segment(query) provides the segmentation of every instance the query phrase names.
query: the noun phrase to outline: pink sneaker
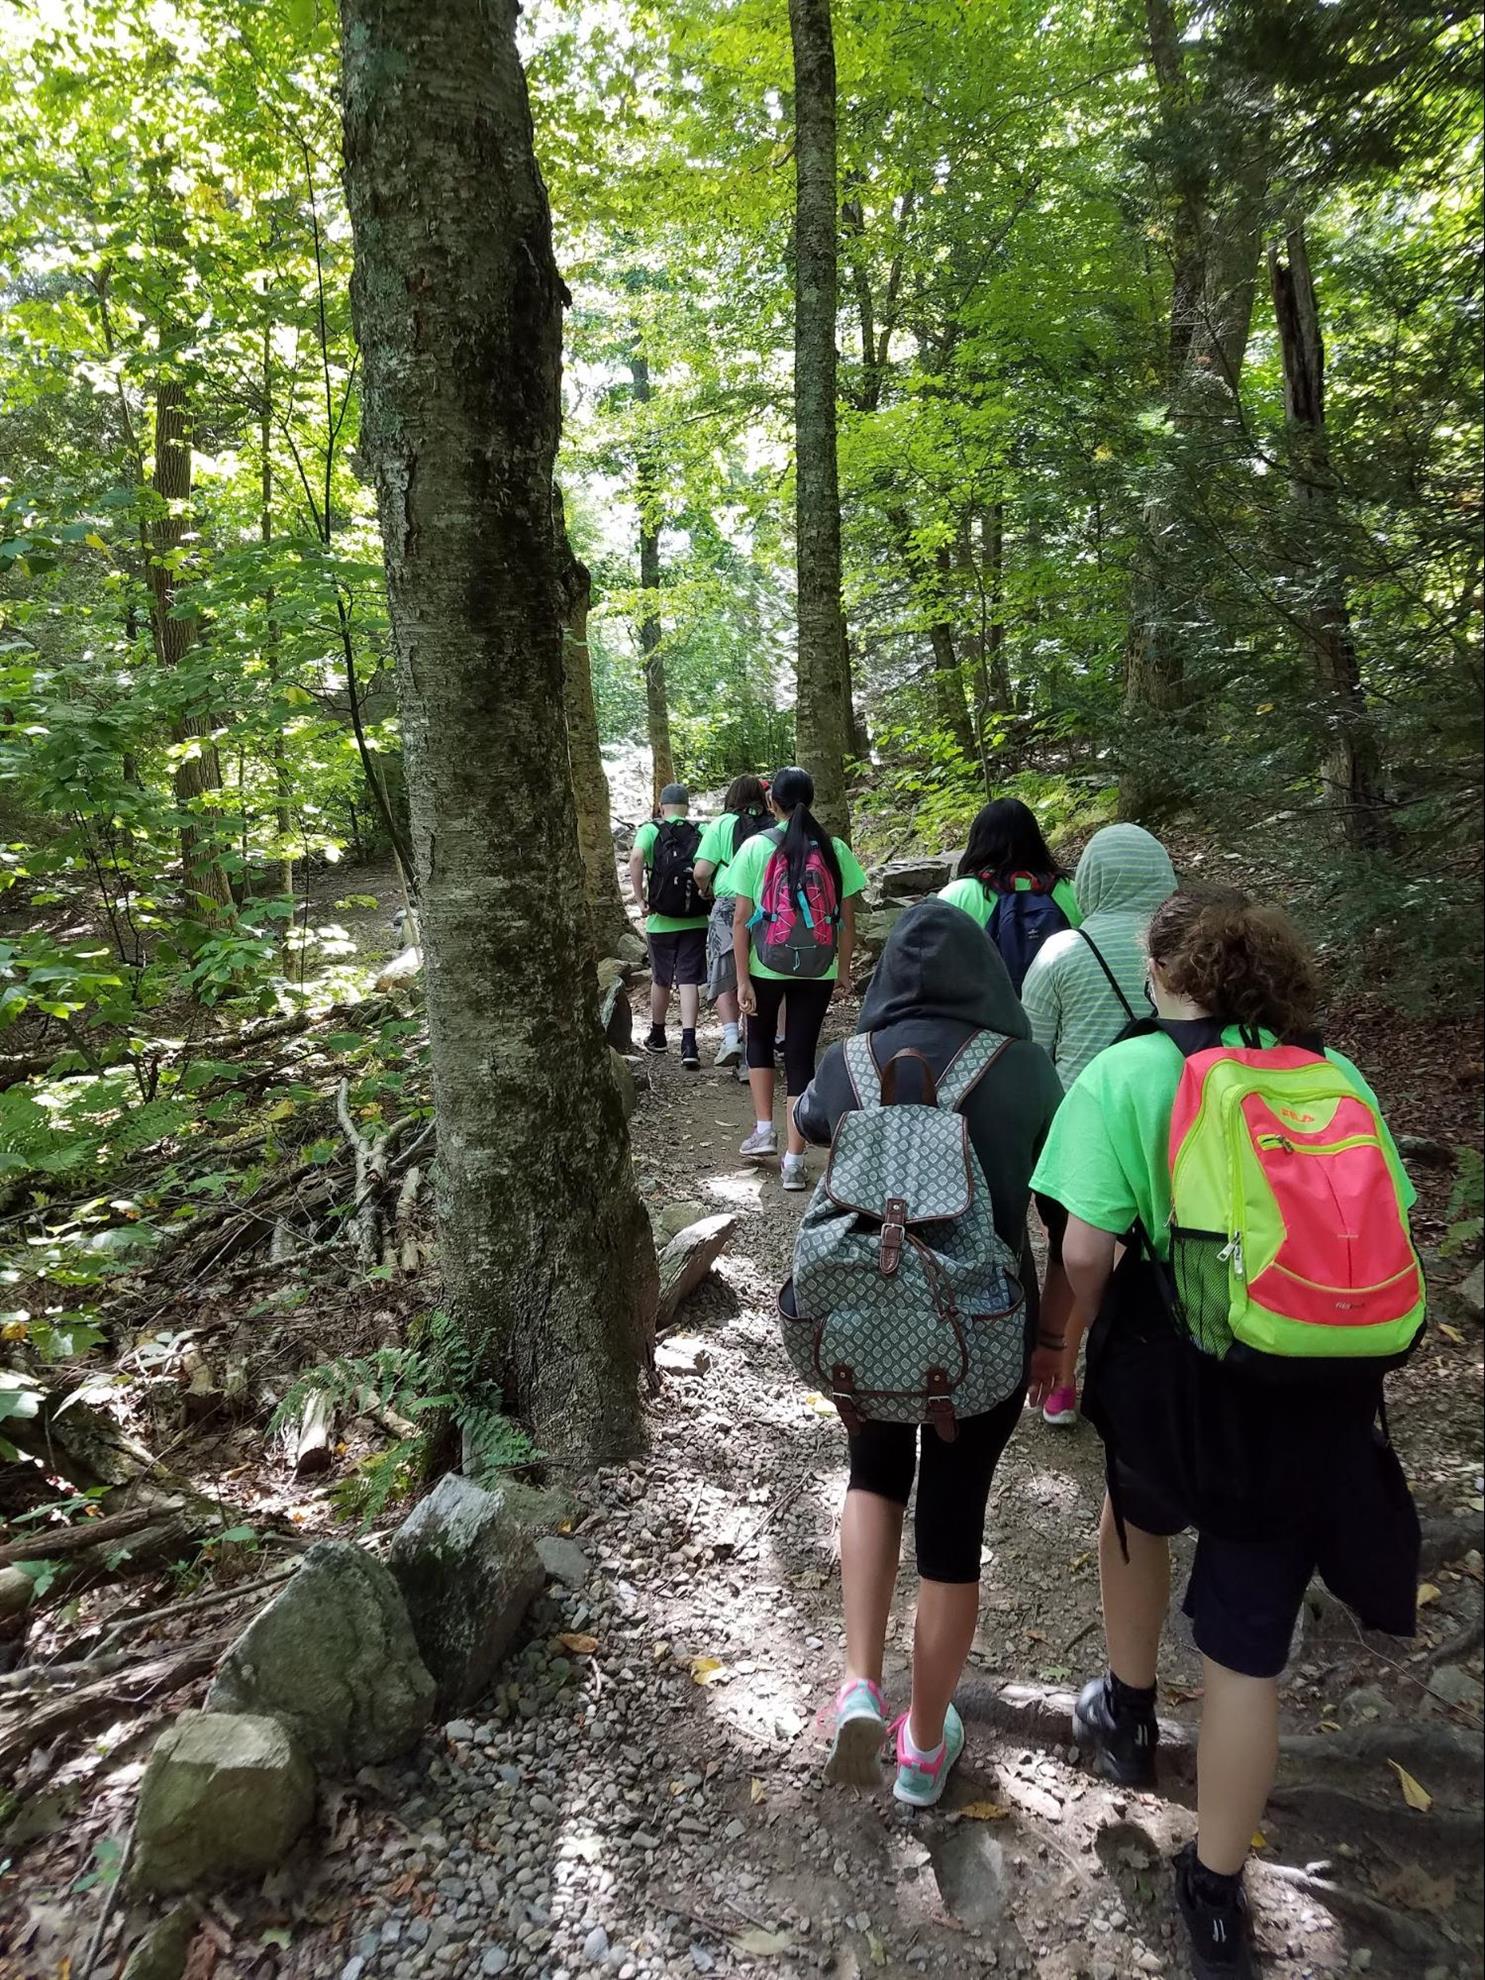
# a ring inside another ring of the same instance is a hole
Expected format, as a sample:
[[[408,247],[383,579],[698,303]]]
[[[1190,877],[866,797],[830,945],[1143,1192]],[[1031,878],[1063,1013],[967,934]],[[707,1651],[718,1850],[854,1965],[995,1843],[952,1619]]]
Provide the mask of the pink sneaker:
[[[1046,1424],[1057,1427],[1074,1427],[1078,1420],[1078,1398],[1075,1386],[1065,1385],[1056,1388],[1049,1393],[1043,1406],[1042,1415]]]
[[[888,1732],[885,1701],[877,1684],[861,1678],[843,1684],[828,1707],[823,1709],[820,1718],[832,1735],[823,1775],[828,1783],[871,1787],[880,1784],[882,1751]]]

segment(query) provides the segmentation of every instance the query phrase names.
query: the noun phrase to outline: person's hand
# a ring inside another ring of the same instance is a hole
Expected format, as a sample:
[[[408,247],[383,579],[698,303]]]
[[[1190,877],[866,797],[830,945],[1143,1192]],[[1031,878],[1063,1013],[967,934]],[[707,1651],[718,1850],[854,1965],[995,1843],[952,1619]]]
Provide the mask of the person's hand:
[[[756,993],[750,977],[739,977],[737,991],[739,1009],[742,1015],[749,1017],[756,1015],[757,1009]]]
[[[1028,1379],[1027,1404],[1034,1409],[1040,1408],[1050,1393],[1058,1384],[1065,1347],[1062,1342],[1054,1346],[1045,1345],[1038,1339],[1031,1354]]]
[[[849,979],[843,971],[833,982],[831,992],[831,1002],[843,1002],[850,995],[851,987]]]

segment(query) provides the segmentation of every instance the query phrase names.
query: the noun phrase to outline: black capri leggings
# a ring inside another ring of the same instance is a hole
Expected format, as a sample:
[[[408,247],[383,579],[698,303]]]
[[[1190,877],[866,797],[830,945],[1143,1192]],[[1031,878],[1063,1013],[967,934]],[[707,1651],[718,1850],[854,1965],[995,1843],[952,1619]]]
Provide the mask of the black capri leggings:
[[[753,976],[752,983],[758,1010],[747,1022],[747,1059],[750,1069],[770,1070],[774,1065],[773,1043],[777,1033],[780,1004],[785,1002],[784,1021],[786,1093],[792,1098],[803,1093],[813,1077],[817,1046],[834,987],[832,980],[787,981]]]
[[[978,1582],[986,1511],[995,1468],[1023,1411],[1025,1385],[991,1411],[959,1420],[956,1440],[946,1443],[932,1426],[868,1422],[850,1441],[849,1489],[868,1492],[906,1507],[918,1460],[918,1491],[914,1518],[916,1561],[921,1579],[962,1584]]]

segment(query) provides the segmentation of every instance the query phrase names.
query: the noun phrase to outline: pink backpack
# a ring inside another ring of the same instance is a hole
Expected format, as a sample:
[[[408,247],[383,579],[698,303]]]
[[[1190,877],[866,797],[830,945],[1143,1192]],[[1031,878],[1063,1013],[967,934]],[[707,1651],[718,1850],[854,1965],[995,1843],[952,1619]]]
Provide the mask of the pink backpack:
[[[791,895],[787,860],[780,849],[784,835],[782,827],[767,834],[774,848],[765,872],[759,902],[750,924],[754,957],[762,967],[782,975],[811,979],[823,978],[836,960],[840,906],[835,882],[818,845],[811,845],[800,887]]]

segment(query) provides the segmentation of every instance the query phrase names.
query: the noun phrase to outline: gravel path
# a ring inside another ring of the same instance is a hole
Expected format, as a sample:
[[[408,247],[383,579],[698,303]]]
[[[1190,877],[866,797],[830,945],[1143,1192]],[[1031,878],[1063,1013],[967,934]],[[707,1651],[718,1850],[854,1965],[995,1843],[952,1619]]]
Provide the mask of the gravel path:
[[[836,1535],[845,1443],[834,1413],[790,1375],[770,1315],[803,1202],[735,1160],[749,1111],[743,1089],[719,1072],[685,1076],[673,1057],[657,1064],[635,1122],[638,1169],[651,1203],[692,1201],[740,1215],[735,1245],[681,1315],[683,1333],[701,1342],[700,1372],[666,1379],[645,1457],[577,1485],[572,1586],[553,1584],[482,1713],[433,1734],[411,1766],[364,1777],[336,1814],[329,1856],[278,1894],[286,1910],[326,1927],[297,1942],[282,1971],[363,1980],[516,1975],[627,1980],[772,1969],[779,1974],[1032,1974],[1063,1980],[1181,1972],[1163,1859],[1193,1828],[1189,1785],[1174,1782],[1164,1797],[1115,1795],[1079,1766],[1074,1750],[998,1737],[972,1718],[969,1749],[940,1812],[912,1815],[881,1794],[823,1789],[814,1713],[835,1684],[840,1641]],[[1096,1439],[1027,1420],[1003,1463],[988,1525],[975,1678],[1072,1681],[1099,1665],[1094,1540],[1101,1476]],[[1481,1970],[1460,1939],[1433,1959],[1411,1955],[1262,1867],[1267,1860],[1302,1865],[1319,1854],[1299,1817],[1276,1813],[1251,1882],[1268,1972],[1286,1979],[1350,1971],[1440,1980]],[[1173,1630],[1162,1710],[1190,1717],[1199,1672]],[[1333,1671],[1302,1663],[1287,1699],[1290,1722],[1311,1729]],[[902,1704],[913,1587],[905,1568],[889,1648],[889,1692]],[[1387,1868],[1365,1840],[1343,1844],[1364,1890]]]

